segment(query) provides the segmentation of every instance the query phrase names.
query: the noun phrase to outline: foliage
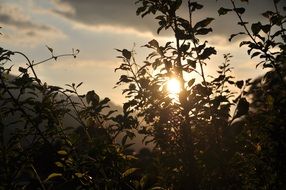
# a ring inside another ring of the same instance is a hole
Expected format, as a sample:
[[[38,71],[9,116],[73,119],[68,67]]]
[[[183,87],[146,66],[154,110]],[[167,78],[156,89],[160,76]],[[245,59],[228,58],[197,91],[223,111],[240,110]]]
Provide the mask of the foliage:
[[[67,85],[65,88],[47,85],[39,79],[34,69],[37,65],[66,56],[77,56],[79,50],[73,50],[72,54],[55,55],[53,48],[47,47],[51,54],[51,58],[38,62],[31,61],[24,53],[0,49],[0,105],[1,144],[0,159],[0,189],[189,189],[286,189],[286,167],[285,114],[286,100],[286,53],[286,38],[284,26],[286,19],[279,11],[279,0],[273,0],[274,11],[267,11],[262,14],[265,19],[249,25],[242,17],[247,10],[230,0],[232,7],[222,7],[217,11],[220,16],[233,13],[237,15],[238,23],[244,30],[230,36],[229,41],[242,35],[249,38],[240,42],[240,46],[246,46],[250,58],[259,57],[258,67],[266,68],[265,75],[254,80],[235,79],[232,75],[231,54],[225,54],[223,63],[218,66],[217,76],[207,77],[206,68],[210,63],[212,56],[219,52],[206,41],[201,41],[200,37],[205,36],[212,32],[211,24],[214,19],[210,17],[195,22],[192,16],[204,7],[200,3],[188,1],[189,14],[187,19],[179,16],[178,12],[183,4],[183,0],[137,0],[137,15],[144,17],[150,14],[155,14],[159,25],[157,33],[163,30],[172,30],[174,37],[174,42],[169,41],[161,44],[154,38],[143,46],[151,51],[142,64],[138,64],[135,57],[135,50],[118,49],[122,63],[115,71],[123,72],[115,87],[124,85],[123,93],[126,97],[122,114],[109,109],[109,98],[101,99],[93,90],[84,95],[78,94],[78,89],[83,83]],[[15,54],[22,54],[27,65],[18,69],[20,75],[11,77],[10,73],[13,68],[7,65]],[[151,144],[152,150],[143,149],[135,155],[130,150],[132,139],[140,135],[144,135],[143,142]],[[180,93],[170,94],[167,88],[168,81],[175,78],[180,82]],[[66,118],[77,124],[73,128],[66,122]]]
[[[0,116],[1,132],[1,174],[0,178],[1,189],[132,189],[132,185],[129,181],[126,172],[134,158],[126,152],[127,144],[120,145],[116,141],[117,135],[136,125],[136,121],[127,113],[114,115],[114,110],[104,111],[109,108],[109,98],[101,99],[94,91],[90,91],[85,95],[80,95],[77,90],[83,83],[67,85],[67,89],[42,83],[35,73],[34,67],[49,60],[65,56],[75,56],[80,52],[76,50],[69,54],[55,56],[52,49],[48,47],[51,53],[51,57],[43,61],[35,63],[30,61],[23,53],[0,49],[1,65],[0,82],[1,108]],[[19,67],[19,76],[10,75],[11,67],[6,67],[12,56],[18,54],[22,55],[27,63],[26,67]],[[68,119],[71,124],[67,123]]]
[[[248,46],[248,53],[252,59],[258,55],[261,61],[257,65],[272,69],[266,72],[264,78],[266,84],[261,86],[253,85],[250,79],[244,80],[235,80],[231,74],[232,70],[230,66],[230,54],[224,55],[225,62],[219,66],[218,75],[207,79],[204,71],[211,56],[217,53],[214,47],[208,46],[207,42],[200,41],[200,36],[205,35],[213,31],[209,24],[215,19],[207,17],[197,22],[193,21],[193,15],[204,6],[196,2],[188,1],[189,19],[181,18],[177,13],[182,4],[182,0],[138,0],[139,7],[136,12],[143,17],[149,14],[154,14],[159,22],[158,35],[162,29],[173,31],[175,42],[168,42],[161,44],[155,39],[148,42],[145,47],[151,50],[143,65],[137,64],[134,55],[134,50],[129,51],[125,49],[121,50],[123,63],[116,69],[129,72],[129,75],[122,75],[118,83],[130,85],[123,92],[129,100],[123,105],[147,123],[137,129],[141,133],[155,145],[154,152],[160,167],[157,174],[159,184],[168,189],[285,189],[285,153],[285,84],[285,30],[282,26],[286,19],[278,11],[278,1],[274,1],[275,12],[269,11],[261,14],[269,20],[268,24],[253,23],[249,29],[247,24],[242,17],[246,8],[236,6],[235,2],[231,0],[232,8],[219,8],[218,15],[224,15],[234,11],[239,20],[238,25],[242,26],[245,31],[230,35],[230,40],[239,35],[246,35],[250,39],[241,42],[239,46]],[[176,98],[170,96],[166,89],[167,81],[175,77],[181,82],[181,90]],[[259,102],[264,106],[271,106],[271,110],[260,107],[249,107]],[[248,90],[250,84],[252,90],[258,90],[263,96]],[[248,103],[250,98],[254,98],[252,104]],[[237,90],[233,90],[236,86]]]

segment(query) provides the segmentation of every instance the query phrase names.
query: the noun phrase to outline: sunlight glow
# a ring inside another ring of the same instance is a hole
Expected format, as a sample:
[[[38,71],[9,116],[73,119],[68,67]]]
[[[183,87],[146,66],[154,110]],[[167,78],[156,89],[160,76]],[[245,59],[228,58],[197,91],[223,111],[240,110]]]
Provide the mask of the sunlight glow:
[[[171,78],[173,79],[168,80],[167,84],[167,88],[170,94],[178,94],[180,91],[181,90],[180,83],[176,78]]]

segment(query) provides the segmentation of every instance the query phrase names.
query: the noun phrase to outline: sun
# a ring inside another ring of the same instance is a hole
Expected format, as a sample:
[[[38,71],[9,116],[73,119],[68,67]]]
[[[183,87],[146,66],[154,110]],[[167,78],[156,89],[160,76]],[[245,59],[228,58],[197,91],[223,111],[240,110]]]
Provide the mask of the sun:
[[[178,94],[181,90],[181,86],[179,80],[175,78],[171,78],[171,79],[167,81],[167,88],[170,94]]]

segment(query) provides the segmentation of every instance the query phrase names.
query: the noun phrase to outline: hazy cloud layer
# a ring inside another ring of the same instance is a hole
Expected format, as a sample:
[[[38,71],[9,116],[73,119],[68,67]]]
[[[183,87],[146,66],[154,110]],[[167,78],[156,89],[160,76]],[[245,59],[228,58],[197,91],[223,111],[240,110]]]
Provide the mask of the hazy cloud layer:
[[[58,0],[41,1],[35,0],[29,0],[33,4],[39,6],[38,8],[48,16],[53,13],[70,21],[74,28],[78,28],[91,31],[106,31],[117,34],[124,33],[141,35],[149,38],[152,37],[152,33],[155,34],[158,26],[154,16],[148,16],[143,19],[136,15],[136,10],[139,5],[135,5],[136,0]],[[57,39],[63,37],[64,35],[57,27],[51,26],[48,24],[39,24],[34,22],[29,16],[29,12],[32,12],[36,10],[24,10],[16,4],[13,4],[14,1],[6,1],[7,3],[3,3],[0,6],[0,23],[2,26],[8,25],[10,29],[14,29],[13,32],[19,34],[16,36],[26,37],[47,38],[52,39],[53,35]],[[222,6],[227,8],[231,8],[230,0],[199,0],[205,7],[194,15],[195,20],[199,20],[208,17],[215,17],[216,20],[212,24],[214,31],[214,36],[229,36],[230,34],[238,32],[242,30],[237,26],[238,18],[232,14],[219,17],[217,11]],[[270,9],[273,7],[272,0],[259,0],[259,5],[257,0],[250,0],[249,4],[238,1],[238,7],[242,4],[247,7],[247,11],[245,15],[250,23],[257,20],[258,16],[263,12],[265,8]],[[180,13],[182,15],[188,19],[187,0],[183,0],[183,4]],[[286,5],[286,1],[281,0],[279,8],[281,8]],[[164,32],[160,35],[167,35],[171,33]],[[51,6],[45,6],[50,3]],[[41,14],[40,10],[37,14]]]
[[[64,34],[59,30],[53,27],[44,24],[40,24],[33,22],[31,17],[27,14],[23,8],[15,4],[4,3],[0,5],[0,26],[7,32],[4,32],[4,39],[10,42],[15,43],[19,45],[26,45],[31,46],[36,45],[39,39],[56,39],[63,38]]]
[[[36,30],[53,30],[49,27],[44,25],[36,24],[30,21],[30,19],[27,14],[25,14],[21,8],[15,5],[7,4],[2,4],[4,5],[0,5],[0,22],[7,25],[12,26],[23,29],[27,29],[32,28]]]
[[[54,12],[83,24],[91,26],[110,25],[112,26],[132,28],[138,31],[145,32],[151,32],[155,33],[157,26],[157,22],[150,17],[142,19],[135,14],[136,12],[137,5],[135,5],[135,0],[86,0],[82,1],[74,0],[54,0],[52,1],[58,5]],[[228,0],[221,0],[217,1],[213,0],[200,0],[199,2],[206,6],[204,9],[198,13],[199,17],[202,18],[209,16],[217,18],[214,30],[219,34],[229,34],[237,30],[236,24],[238,21],[235,16],[231,16],[219,17],[217,11],[222,5],[228,8],[232,8]],[[265,8],[273,8],[272,0],[260,0],[259,1],[250,0],[249,4],[243,2],[243,6],[247,6],[247,10],[246,14],[250,22],[255,20],[263,10]],[[181,14],[187,16],[187,0],[183,0],[182,10]],[[281,0],[280,4],[281,8],[286,5],[286,1]],[[238,2],[238,7],[242,4]],[[226,26],[230,26],[227,29]]]
[[[75,20],[84,24],[91,25],[103,26],[110,25],[110,26],[123,28],[124,27],[131,28],[135,28],[140,31],[144,32],[149,31],[153,29],[153,21],[150,19],[146,19],[142,22],[141,18],[136,16],[136,5],[134,4],[134,0],[89,0],[80,1],[76,0],[65,0],[57,1],[59,0],[54,0],[54,3],[58,4],[59,6],[63,6],[70,7],[70,11],[60,12],[59,9],[55,9],[54,12],[73,20]]]

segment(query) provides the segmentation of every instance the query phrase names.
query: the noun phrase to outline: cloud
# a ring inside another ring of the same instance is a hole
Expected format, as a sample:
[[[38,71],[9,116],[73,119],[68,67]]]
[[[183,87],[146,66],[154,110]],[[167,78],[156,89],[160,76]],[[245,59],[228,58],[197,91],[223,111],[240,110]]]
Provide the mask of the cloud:
[[[104,28],[101,26],[109,26],[115,28],[124,28],[136,30],[137,32],[148,33],[152,32],[154,34],[158,26],[153,17],[145,17],[143,20],[135,14],[138,6],[135,4],[135,0],[87,0],[83,1],[73,0],[51,0],[55,5],[54,13],[75,21],[83,26],[96,28]],[[214,31],[218,35],[229,35],[241,29],[237,26],[238,18],[232,13],[223,17],[219,17],[217,11],[221,7],[233,8],[229,1],[220,1],[200,0],[199,2],[205,5],[204,9],[195,14],[195,19],[203,18],[212,16],[218,19],[214,24]],[[262,12],[267,11],[264,9],[270,9],[274,8],[271,0],[260,0],[258,7],[256,1],[249,1],[249,3],[243,3],[237,2],[238,7],[242,6],[247,7],[247,12],[245,13],[250,22],[255,21]],[[182,8],[180,14],[188,18],[187,0],[183,0]],[[281,1],[280,5],[284,7],[286,3]],[[163,33],[163,35],[168,35],[171,33]]]
[[[15,5],[11,4],[4,4],[0,5],[0,20],[2,24],[10,25],[12,26],[16,26],[23,29],[32,28],[44,30],[48,30],[49,29],[47,26],[43,25],[38,25],[31,22],[30,19],[27,14],[25,14],[23,10],[19,7]]]
[[[53,10],[55,12],[59,14],[60,14],[64,15],[68,17],[69,16],[71,16],[75,14],[75,8],[70,5],[69,3],[60,1],[61,0],[52,0],[52,2],[56,5]]]
[[[131,27],[115,26],[108,24],[90,25],[78,22],[74,22],[73,28],[79,30],[83,29],[88,31],[95,32],[106,32],[114,34],[134,34],[139,37],[143,37],[154,38],[154,36],[152,32],[145,30],[147,31],[139,31],[134,28]]]
[[[53,27],[43,24],[39,24],[32,21],[32,19],[23,8],[15,4],[4,3],[0,5],[0,24],[3,28],[4,40],[10,43],[19,45],[20,46],[34,46],[39,43],[39,39],[52,40],[57,40],[65,37],[62,31]]]
[[[116,0],[87,0],[83,1],[69,0],[50,0],[54,3],[55,7],[52,11],[54,13],[64,17],[77,23],[77,27],[83,27],[88,30],[92,30],[96,29],[100,30],[113,28],[118,30],[112,30],[115,31],[126,31],[136,33],[140,35],[144,35],[149,33],[154,33],[156,26],[157,22],[151,18],[147,18],[141,19],[141,17],[136,16],[136,6],[133,0],[124,0],[120,1]],[[68,7],[63,12],[60,7]],[[90,27],[90,29],[87,28]]]

